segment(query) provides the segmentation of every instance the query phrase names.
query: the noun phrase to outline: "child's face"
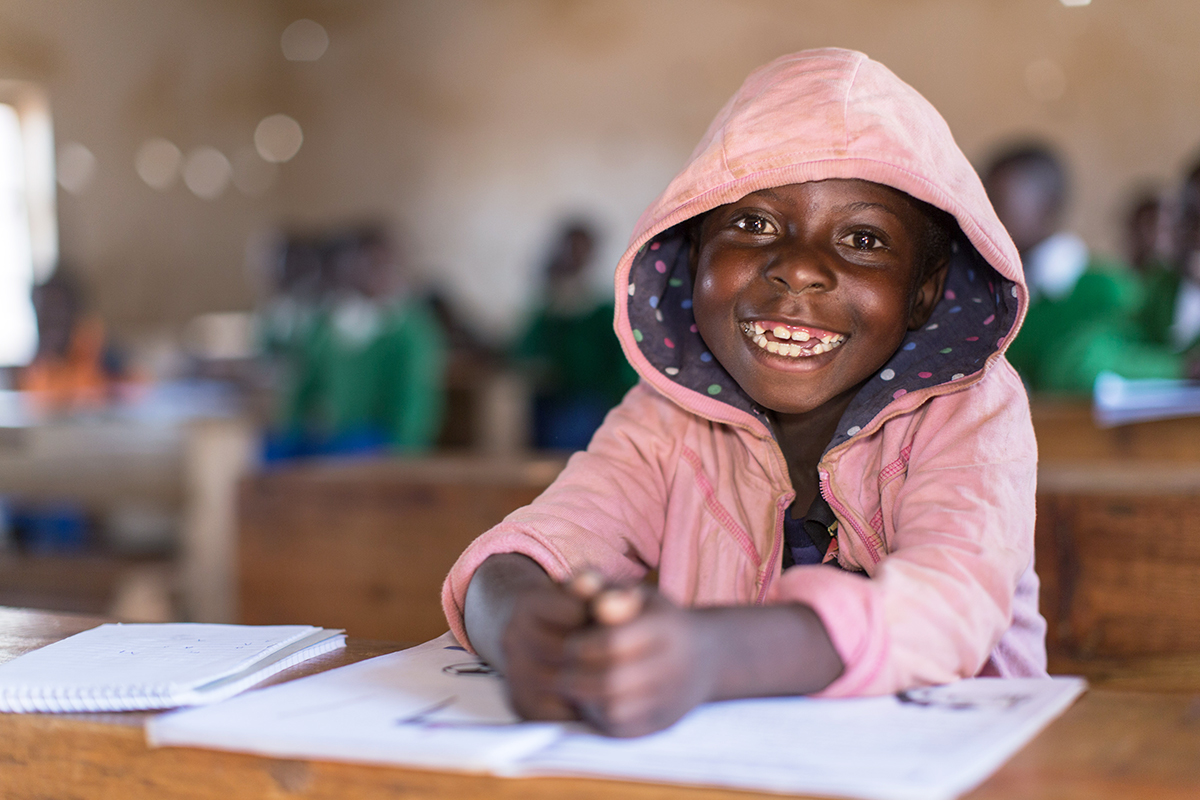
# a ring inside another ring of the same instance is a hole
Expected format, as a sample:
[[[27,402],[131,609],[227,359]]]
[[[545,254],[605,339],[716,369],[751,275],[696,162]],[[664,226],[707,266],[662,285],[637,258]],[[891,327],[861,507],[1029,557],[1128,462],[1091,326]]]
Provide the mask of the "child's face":
[[[922,276],[923,243],[929,222],[908,196],[890,187],[859,180],[839,179],[788,185],[754,193],[710,212],[702,223],[694,253],[694,311],[698,329],[715,357],[757,404],[781,414],[802,414],[853,392],[894,354],[908,330],[924,324],[941,294],[946,264]]]

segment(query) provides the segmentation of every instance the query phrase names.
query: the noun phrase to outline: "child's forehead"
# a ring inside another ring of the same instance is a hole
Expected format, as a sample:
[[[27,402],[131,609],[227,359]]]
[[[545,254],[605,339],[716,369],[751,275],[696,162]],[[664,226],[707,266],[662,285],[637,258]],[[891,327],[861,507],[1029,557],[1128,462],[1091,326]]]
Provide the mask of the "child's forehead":
[[[905,192],[892,186],[863,179],[848,178],[846,179],[834,178],[817,181],[787,184],[761,189],[747,195],[741,199],[758,195],[773,196],[804,194],[809,197],[819,197],[827,201],[840,202],[847,200],[853,202],[858,199],[878,201],[882,197],[909,208],[915,208],[915,200]],[[829,190],[818,193],[804,190],[818,187]]]

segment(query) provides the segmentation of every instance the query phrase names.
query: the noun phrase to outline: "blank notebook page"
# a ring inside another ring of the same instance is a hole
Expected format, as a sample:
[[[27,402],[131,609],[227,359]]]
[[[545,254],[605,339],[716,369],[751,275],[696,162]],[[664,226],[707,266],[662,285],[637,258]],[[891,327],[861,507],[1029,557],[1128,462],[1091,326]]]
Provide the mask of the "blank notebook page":
[[[272,656],[323,631],[306,625],[274,626],[253,626],[185,623],[156,624],[105,624],[23,655],[0,666],[0,699],[34,698],[89,699],[100,709],[132,706],[124,703],[105,703],[105,699],[141,697],[165,699],[201,688],[215,681],[252,669],[259,662],[272,667]]]

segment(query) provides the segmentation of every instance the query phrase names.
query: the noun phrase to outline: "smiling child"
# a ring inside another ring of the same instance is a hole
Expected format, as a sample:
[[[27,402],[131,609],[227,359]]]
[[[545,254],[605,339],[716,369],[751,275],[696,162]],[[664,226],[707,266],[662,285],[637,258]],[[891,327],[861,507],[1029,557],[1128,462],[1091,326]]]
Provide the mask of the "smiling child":
[[[444,584],[443,603],[454,634],[503,671],[515,710],[532,719],[584,719],[612,735],[636,735],[665,727],[702,701],[740,697],[816,693],[829,697],[880,694],[977,675],[1045,676],[1044,630],[1032,561],[1036,450],[1025,390],[1002,354],[1028,304],[1017,253],[937,110],[884,67],[855,52],[827,48],[785,56],[753,73],[719,114],[683,171],[641,218],[617,270],[616,331],[641,380],[543,496],[476,540],[460,558]],[[597,590],[644,583],[653,576],[657,588]]]

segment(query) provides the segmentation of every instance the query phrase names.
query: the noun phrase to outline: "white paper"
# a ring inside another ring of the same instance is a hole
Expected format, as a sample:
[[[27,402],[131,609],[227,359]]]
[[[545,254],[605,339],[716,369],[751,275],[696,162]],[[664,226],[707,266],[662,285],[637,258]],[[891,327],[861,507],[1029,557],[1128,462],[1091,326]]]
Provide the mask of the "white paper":
[[[613,739],[593,734],[570,735],[518,764],[518,774],[555,774],[613,776],[657,782],[711,785],[781,792],[892,800],[954,798],[981,782],[1071,703],[1085,687],[1082,679],[981,679],[915,691],[905,699],[890,697],[856,699],[771,698],[717,703],[701,706],[668,730],[638,739]]]
[[[1148,379],[1130,380],[1110,372],[1101,372],[1096,378],[1093,394],[1093,418],[1100,427],[1109,427],[1147,421],[1200,415],[1200,383],[1193,381],[1166,379]]]
[[[342,632],[301,625],[283,626],[254,626],[184,623],[155,624],[104,624],[22,655],[0,666],[0,711],[110,711],[166,708],[210,702],[228,697],[296,663],[345,645]]]
[[[180,745],[236,750],[280,757],[330,759],[491,772],[545,746],[562,734],[562,725],[521,723],[506,704],[501,680],[447,635],[420,646],[246,694],[218,705],[163,715],[147,723],[147,738],[151,745]]]
[[[290,758],[330,759],[510,775],[578,775],[889,800],[953,798],[981,782],[1075,699],[1085,686],[1081,679],[979,679],[911,692],[907,696],[844,700],[780,698],[705,704],[664,732],[636,739],[612,739],[587,732],[582,726],[519,722],[506,705],[502,682],[446,635],[422,646],[237,697],[222,704],[164,715],[149,721],[146,732],[151,745],[199,746]]]

